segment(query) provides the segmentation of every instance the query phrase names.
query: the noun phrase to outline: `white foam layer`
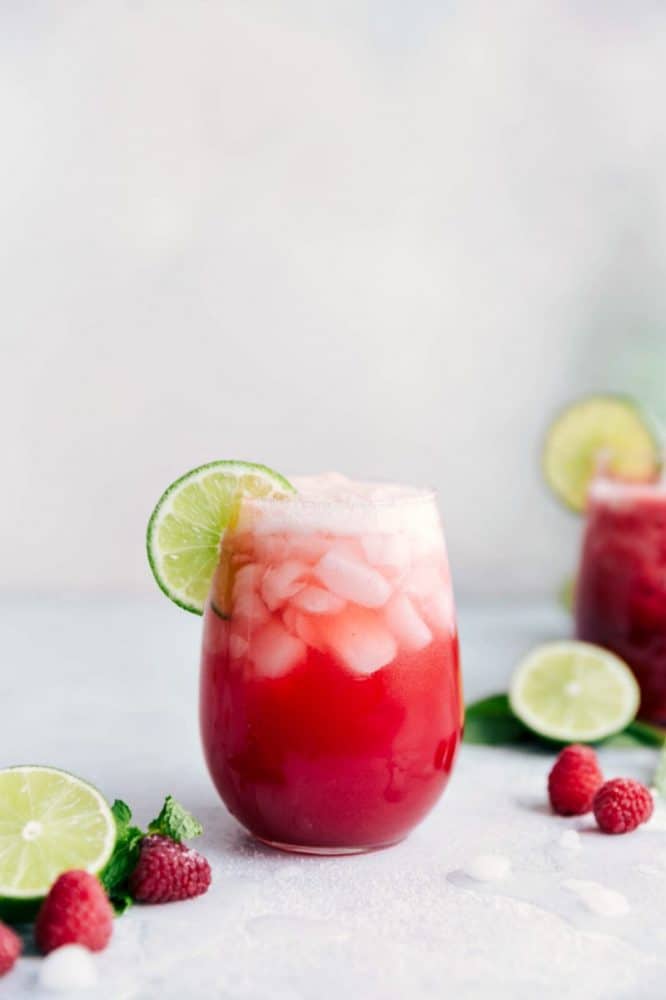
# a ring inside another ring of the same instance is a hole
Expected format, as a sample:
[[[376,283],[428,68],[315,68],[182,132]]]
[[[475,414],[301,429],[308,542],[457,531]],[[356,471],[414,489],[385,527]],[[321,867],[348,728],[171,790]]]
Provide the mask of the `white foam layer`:
[[[592,481],[589,491],[589,496],[591,500],[619,506],[644,501],[666,503],[666,479],[661,479],[655,482],[631,482],[604,477],[600,477]]]
[[[356,482],[333,472],[319,476],[295,477],[291,480],[298,493],[285,499],[252,499],[243,501],[238,526],[238,531],[251,531],[256,535],[277,533],[294,534],[326,533],[336,535],[390,534],[403,533],[431,547],[441,543],[441,525],[433,491],[389,483]]]

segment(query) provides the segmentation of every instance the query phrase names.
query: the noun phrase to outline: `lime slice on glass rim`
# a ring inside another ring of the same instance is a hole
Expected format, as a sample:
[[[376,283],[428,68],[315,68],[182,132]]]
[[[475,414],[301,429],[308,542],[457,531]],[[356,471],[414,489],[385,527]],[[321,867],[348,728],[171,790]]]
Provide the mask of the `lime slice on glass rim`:
[[[571,640],[546,643],[536,648],[519,664],[510,681],[509,700],[514,714],[531,730],[545,738],[563,743],[599,741],[624,729],[635,717],[639,706],[640,694],[638,684],[629,667],[617,656],[602,648],[586,642]]]
[[[170,485],[159,500],[149,520],[146,543],[149,563],[158,585],[173,602],[193,613],[202,614],[219,555],[220,543],[226,529],[232,521],[242,497],[265,497],[282,498],[294,493],[294,488],[284,477],[262,465],[232,460],[212,462],[193,469]]]
[[[661,463],[658,444],[652,429],[637,405],[629,398],[616,395],[597,395],[580,400],[567,407],[554,421],[547,432],[542,459],[545,478],[555,495],[574,511],[581,512],[585,506],[589,484],[600,467],[610,476],[627,481],[652,481],[658,477]]]
[[[21,766],[0,770],[0,916],[13,922],[20,922],[33,916],[42,900],[59,874],[70,869],[83,869],[94,874],[100,873],[110,858],[116,841],[116,825],[108,803],[95,787],[64,771],[44,766]]]

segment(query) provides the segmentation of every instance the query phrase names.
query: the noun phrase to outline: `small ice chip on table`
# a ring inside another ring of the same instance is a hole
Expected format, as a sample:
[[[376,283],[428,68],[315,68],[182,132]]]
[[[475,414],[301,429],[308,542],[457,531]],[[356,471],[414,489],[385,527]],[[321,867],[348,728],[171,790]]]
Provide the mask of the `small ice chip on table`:
[[[97,984],[97,971],[94,960],[89,950],[78,944],[63,945],[49,954],[40,963],[38,978],[38,984],[41,989],[58,993],[67,993],[80,990],[88,990]]]
[[[463,868],[463,872],[469,877],[477,881],[484,882],[500,881],[504,879],[509,875],[511,867],[510,860],[505,856],[493,854],[483,854],[473,857]]]
[[[580,834],[575,829],[568,829],[563,832],[560,837],[558,843],[560,847],[570,850],[576,850],[582,848]]]
[[[569,879],[561,883],[562,888],[576,895],[580,902],[591,912],[603,917],[615,917],[622,916],[628,913],[630,909],[629,902],[623,894],[596,882],[585,880]]]

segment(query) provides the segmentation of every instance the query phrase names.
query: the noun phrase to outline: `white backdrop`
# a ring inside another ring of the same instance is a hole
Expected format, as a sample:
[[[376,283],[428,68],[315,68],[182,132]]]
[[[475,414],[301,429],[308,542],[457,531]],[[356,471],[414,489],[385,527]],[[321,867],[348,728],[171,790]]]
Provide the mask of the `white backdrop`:
[[[438,486],[459,593],[494,594],[551,590],[571,567],[578,524],[551,501],[540,483],[537,445],[550,415],[566,398],[597,388],[641,389],[660,401],[663,361],[666,170],[666,10],[649,0],[436,2],[432,0],[295,0],[62,2],[2,5],[0,12],[1,414],[3,434],[0,521],[3,587],[11,589],[150,589],[142,538],[150,507],[170,480],[193,465],[218,457],[254,458],[287,473],[335,468],[351,475],[409,480]]]

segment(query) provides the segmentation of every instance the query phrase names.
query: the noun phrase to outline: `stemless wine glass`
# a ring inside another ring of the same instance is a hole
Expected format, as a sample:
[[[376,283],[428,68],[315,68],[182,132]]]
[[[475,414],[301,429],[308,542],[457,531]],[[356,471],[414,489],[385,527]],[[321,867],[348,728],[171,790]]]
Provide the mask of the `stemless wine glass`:
[[[580,638],[606,647],[624,659],[636,675],[641,691],[640,716],[648,720],[666,726],[666,482],[640,483],[614,479],[601,471],[589,490],[586,524],[580,566],[576,584],[575,609],[576,634]]]
[[[434,493],[406,487],[355,486],[352,491],[318,495],[311,481],[302,480],[299,493],[288,499],[243,500],[236,528],[226,536],[205,612],[200,693],[201,736],[209,771],[223,801],[248,832],[274,847],[307,853],[336,854],[360,852],[397,843],[427,814],[446,786],[460,740],[463,715],[457,635],[448,563]]]

